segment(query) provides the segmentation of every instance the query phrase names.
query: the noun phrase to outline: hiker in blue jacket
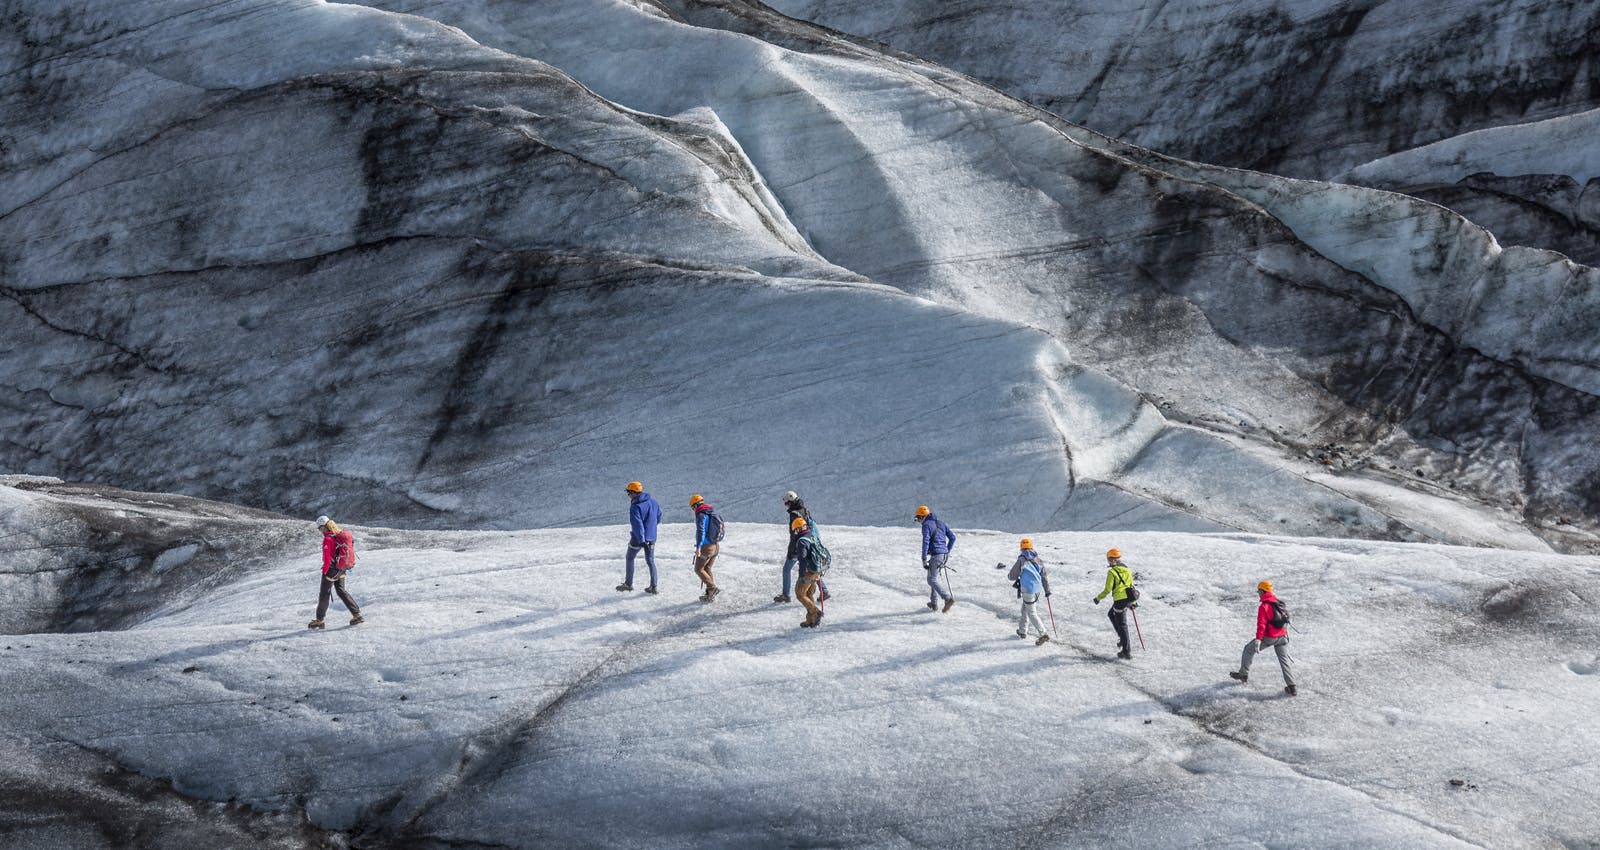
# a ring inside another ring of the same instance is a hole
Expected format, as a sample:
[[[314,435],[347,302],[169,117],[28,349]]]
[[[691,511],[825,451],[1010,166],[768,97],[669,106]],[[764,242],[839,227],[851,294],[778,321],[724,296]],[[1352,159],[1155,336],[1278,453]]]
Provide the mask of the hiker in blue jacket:
[[[631,499],[630,516],[630,540],[626,556],[626,570],[624,582],[616,587],[616,591],[631,591],[637,553],[642,549],[650,572],[650,583],[644,592],[652,594],[657,593],[657,570],[653,555],[661,513],[660,505],[648,494],[644,492],[640,481],[631,481],[624,490]]]
[[[720,592],[711,570],[718,554],[720,541],[723,536],[724,526],[714,507],[699,494],[693,494],[690,499],[690,506],[696,517],[694,572],[705,588],[700,601],[711,602]]]
[[[942,587],[939,581],[941,574],[947,567],[949,555],[955,544],[955,535],[925,504],[916,508],[915,517],[920,523],[922,530],[922,562],[930,589],[930,599],[927,606],[930,610],[938,610],[937,599],[944,598],[943,612],[948,613],[956,602],[949,590],[947,577]]]

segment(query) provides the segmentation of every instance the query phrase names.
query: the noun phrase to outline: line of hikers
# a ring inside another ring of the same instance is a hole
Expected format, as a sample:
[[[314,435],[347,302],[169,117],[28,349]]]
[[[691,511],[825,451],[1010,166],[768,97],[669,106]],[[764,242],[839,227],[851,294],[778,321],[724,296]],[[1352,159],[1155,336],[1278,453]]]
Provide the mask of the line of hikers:
[[[788,490],[782,498],[789,518],[789,538],[782,570],[782,592],[772,598],[775,603],[789,603],[791,579],[798,568],[795,596],[808,612],[800,627],[813,628],[822,622],[829,593],[822,577],[832,560],[808,509],[796,492]],[[1234,680],[1247,683],[1254,656],[1267,646],[1274,649],[1290,697],[1297,693],[1289,648],[1287,607],[1275,596],[1272,582],[1264,580],[1257,585],[1258,603],[1255,637],[1244,646],[1239,670],[1228,673]],[[956,603],[947,574],[957,535],[926,506],[921,504],[912,515],[921,527],[921,560],[929,590],[928,608],[948,613]],[[361,611],[344,586],[345,575],[355,564],[353,537],[324,515],[316,523],[324,536],[321,586],[316,616],[307,627],[321,630],[332,591],[337,594],[351,614],[350,626],[365,622]],[[641,482],[630,481],[624,490],[630,501],[630,537],[625,559],[625,576],[616,591],[632,591],[637,553],[644,552],[651,582],[643,592],[658,594],[658,577],[654,554],[662,512],[659,503],[644,490]],[[1022,604],[1016,635],[1026,640],[1030,627],[1039,634],[1035,645],[1043,645],[1051,639],[1035,609],[1039,599],[1051,597],[1048,569],[1029,538],[1021,538],[1019,554],[1007,575]],[[1137,611],[1139,596],[1134,574],[1122,560],[1122,553],[1116,547],[1106,552],[1107,572],[1104,588],[1092,601],[1097,605],[1109,596],[1113,602],[1107,614],[1118,639],[1117,658],[1132,659],[1132,646],[1126,621],[1131,612],[1138,632]],[[726,527],[715,508],[697,493],[688,500],[695,519],[693,568],[703,587],[701,602],[712,602],[720,593],[712,571]]]
[[[788,490],[782,498],[789,517],[790,536],[782,570],[782,592],[773,597],[773,602],[788,603],[791,575],[798,565],[801,574],[795,595],[808,611],[801,627],[817,627],[825,614],[821,603],[830,597],[822,577],[829,559],[814,521],[797,493]],[[1239,670],[1230,672],[1230,678],[1246,683],[1255,655],[1265,647],[1274,648],[1289,696],[1296,694],[1292,659],[1288,651],[1287,610],[1274,594],[1271,581],[1261,581],[1257,588],[1259,600],[1255,638],[1245,645]],[[948,613],[956,603],[947,574],[957,535],[926,505],[919,506],[912,516],[921,526],[921,562],[929,589],[928,609]],[[1035,644],[1042,645],[1051,639],[1035,609],[1039,599],[1051,597],[1048,571],[1029,538],[1021,539],[1019,555],[1007,575],[1022,602],[1017,634],[1026,640],[1030,627],[1039,634]],[[644,550],[652,581],[644,592],[657,594],[657,573],[653,553],[662,509],[637,480],[624,488],[630,500],[630,535],[624,581],[615,588],[619,591],[632,591],[635,555]],[[1132,645],[1126,620],[1138,605],[1139,594],[1132,571],[1123,563],[1121,552],[1115,547],[1106,553],[1108,567],[1104,589],[1092,599],[1096,606],[1108,596],[1113,600],[1107,615],[1117,636],[1117,658],[1132,659]],[[719,593],[711,570],[725,529],[714,508],[697,493],[689,499],[695,515],[695,572],[704,587],[700,600],[710,603]],[[1137,632],[1137,613],[1132,613]],[[813,592],[820,588],[820,600]]]

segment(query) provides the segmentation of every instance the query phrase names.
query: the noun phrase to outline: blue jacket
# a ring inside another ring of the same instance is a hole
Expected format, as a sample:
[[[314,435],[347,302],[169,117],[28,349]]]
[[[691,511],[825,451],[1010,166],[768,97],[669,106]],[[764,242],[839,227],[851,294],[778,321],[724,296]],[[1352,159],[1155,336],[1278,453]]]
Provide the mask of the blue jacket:
[[[661,510],[659,504],[647,493],[641,492],[633,497],[630,510],[631,542],[655,542],[657,538],[657,529],[661,519]]]
[[[922,557],[926,558],[931,554],[946,554],[953,550],[955,540],[955,536],[948,526],[938,519],[936,515],[930,512],[922,521]]]

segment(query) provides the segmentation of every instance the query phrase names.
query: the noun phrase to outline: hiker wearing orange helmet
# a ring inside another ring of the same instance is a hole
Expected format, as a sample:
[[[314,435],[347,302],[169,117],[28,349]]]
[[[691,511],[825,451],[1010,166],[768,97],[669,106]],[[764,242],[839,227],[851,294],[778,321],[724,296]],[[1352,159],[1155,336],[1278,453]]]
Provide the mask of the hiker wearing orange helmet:
[[[1020,543],[1020,553],[1007,576],[1011,580],[1021,602],[1021,615],[1016,633],[1021,638],[1027,638],[1030,623],[1039,634],[1035,645],[1041,645],[1051,640],[1036,612],[1035,607],[1041,596],[1048,598],[1051,594],[1047,571],[1043,562],[1035,550],[1031,539],[1023,538]]]
[[[1128,609],[1137,605],[1137,591],[1133,590],[1134,577],[1130,569],[1122,562],[1120,549],[1112,548],[1106,554],[1108,569],[1104,590],[1092,600],[1098,605],[1107,595],[1113,596],[1113,604],[1108,614],[1119,641],[1117,657],[1124,659],[1132,658],[1126,619]]]
[[[823,611],[815,600],[817,585],[821,574],[817,564],[816,551],[817,541],[806,519],[797,516],[791,520],[790,527],[794,542],[800,574],[795,589],[796,596],[808,612],[805,619],[800,627],[811,628],[818,626],[823,618]]]
[[[712,570],[725,529],[723,522],[713,506],[704,500],[700,493],[690,497],[690,505],[695,515],[696,535],[694,566],[694,572],[700,579],[705,589],[700,601],[711,602],[720,592],[713,576]]]
[[[630,540],[626,553],[624,582],[615,587],[618,592],[632,591],[636,554],[643,549],[650,576],[650,583],[644,592],[652,594],[657,593],[657,571],[653,553],[661,512],[660,506],[643,488],[639,481],[631,481],[625,488],[625,494],[630,500]]]
[[[948,565],[949,555],[955,545],[955,534],[926,505],[922,505],[914,512],[914,518],[921,524],[922,538],[922,561],[930,591],[930,598],[927,606],[931,611],[939,608],[937,599],[944,598],[943,612],[948,613],[956,602],[948,586],[948,577],[944,581],[945,586],[941,586],[939,578]]]
[[[790,601],[790,589],[794,568],[799,562],[797,547],[800,535],[791,529],[782,570],[782,592],[772,598],[775,603],[786,603]],[[796,518],[805,520],[808,531],[820,541],[820,532],[817,528],[805,503],[797,493],[791,490],[784,493],[783,500],[791,526]],[[824,602],[831,597],[826,583],[819,574],[817,581],[820,598]]]
[[[1295,696],[1297,692],[1293,671],[1293,661],[1289,653],[1287,627],[1289,620],[1287,608],[1275,595],[1273,583],[1269,580],[1263,580],[1257,584],[1258,603],[1255,638],[1247,643],[1242,652],[1240,670],[1230,673],[1230,677],[1242,683],[1247,682],[1253,659],[1260,650],[1269,646],[1274,649],[1286,687],[1285,692],[1290,696]]]

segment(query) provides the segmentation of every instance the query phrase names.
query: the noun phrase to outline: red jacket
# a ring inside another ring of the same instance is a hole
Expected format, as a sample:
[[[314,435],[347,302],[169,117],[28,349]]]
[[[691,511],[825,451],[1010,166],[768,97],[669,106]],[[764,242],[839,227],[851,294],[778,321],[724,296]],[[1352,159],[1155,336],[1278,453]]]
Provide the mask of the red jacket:
[[[1273,607],[1268,603],[1278,601],[1276,596],[1270,592],[1261,596],[1261,603],[1258,608],[1256,635],[1257,640],[1283,637],[1287,635],[1287,628],[1270,625],[1273,615]]]
[[[353,538],[349,531],[341,529],[335,534],[324,534],[323,551],[323,564],[322,571],[325,575],[332,569],[348,569],[354,566],[355,560],[353,542]]]

